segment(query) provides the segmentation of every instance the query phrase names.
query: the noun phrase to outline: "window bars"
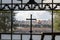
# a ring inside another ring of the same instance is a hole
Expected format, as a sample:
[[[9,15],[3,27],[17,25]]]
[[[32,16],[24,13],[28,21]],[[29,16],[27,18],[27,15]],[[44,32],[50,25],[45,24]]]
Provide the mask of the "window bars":
[[[0,10],[56,10],[59,5],[60,7],[60,4],[58,3],[53,3],[53,0],[52,3],[43,3],[44,0],[40,0],[42,1],[39,3],[35,2],[35,0],[30,0],[26,3],[23,3],[23,0],[19,0],[22,2],[18,3],[13,3],[13,0],[10,2],[12,3],[7,3],[9,4],[5,3],[0,3],[1,7]],[[0,1],[2,2],[2,0]],[[11,8],[11,6],[12,6],[12,7]],[[6,7],[7,7],[7,8],[6,9]],[[18,8],[17,9],[17,7],[18,7]],[[47,9],[47,7],[48,7],[48,8]],[[58,7],[58,9],[59,9],[59,8]]]

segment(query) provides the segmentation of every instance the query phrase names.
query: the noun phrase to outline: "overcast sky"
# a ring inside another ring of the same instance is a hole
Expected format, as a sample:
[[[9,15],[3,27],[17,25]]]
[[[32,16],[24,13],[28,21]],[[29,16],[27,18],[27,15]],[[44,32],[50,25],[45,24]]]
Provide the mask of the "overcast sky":
[[[16,20],[22,21],[20,20],[26,20],[26,18],[30,18],[30,14],[32,14],[32,17],[37,19],[44,20],[49,20],[50,19],[51,21],[51,12],[45,11],[15,11],[16,15],[16,17],[15,15]]]

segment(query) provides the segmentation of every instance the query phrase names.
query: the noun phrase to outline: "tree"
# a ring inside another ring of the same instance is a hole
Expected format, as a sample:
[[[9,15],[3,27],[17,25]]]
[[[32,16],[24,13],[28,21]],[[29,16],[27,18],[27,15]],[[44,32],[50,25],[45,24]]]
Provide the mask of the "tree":
[[[56,10],[55,12],[54,10],[54,31],[56,32],[60,32],[60,10]]]
[[[5,32],[3,33],[11,32],[11,11],[0,11],[0,32]],[[13,15],[14,16],[15,16],[14,12]],[[13,28],[15,28],[14,26]],[[13,19],[13,21],[14,21],[14,20]]]

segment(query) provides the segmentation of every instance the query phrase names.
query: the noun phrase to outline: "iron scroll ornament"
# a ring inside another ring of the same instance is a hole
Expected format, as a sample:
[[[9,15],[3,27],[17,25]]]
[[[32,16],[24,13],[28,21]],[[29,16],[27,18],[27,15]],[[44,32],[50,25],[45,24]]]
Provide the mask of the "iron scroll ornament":
[[[2,3],[2,4],[0,4],[0,6],[3,6],[0,8],[0,10],[16,10],[17,9],[17,10],[26,10],[27,9],[27,10],[44,10],[47,9],[47,6],[49,10],[52,10],[52,9],[54,10],[59,7],[58,6],[60,6],[60,3],[53,3],[53,5],[52,5],[52,3],[37,3],[37,2],[35,2],[34,0],[29,0],[27,3],[23,3],[22,0],[21,0],[21,3],[5,4]],[[14,7],[11,7],[11,5]],[[42,5],[43,4],[43,5]],[[52,7],[53,6],[53,7]]]

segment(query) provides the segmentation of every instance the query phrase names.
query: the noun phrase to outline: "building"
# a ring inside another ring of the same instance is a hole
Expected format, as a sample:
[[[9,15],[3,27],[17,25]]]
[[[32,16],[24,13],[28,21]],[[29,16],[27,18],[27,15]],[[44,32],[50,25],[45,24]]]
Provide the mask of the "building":
[[[32,26],[35,27],[39,28],[42,27],[51,27],[51,20],[35,20],[37,21],[32,21]],[[30,21],[16,21],[12,23],[17,24],[16,27],[30,27]]]

